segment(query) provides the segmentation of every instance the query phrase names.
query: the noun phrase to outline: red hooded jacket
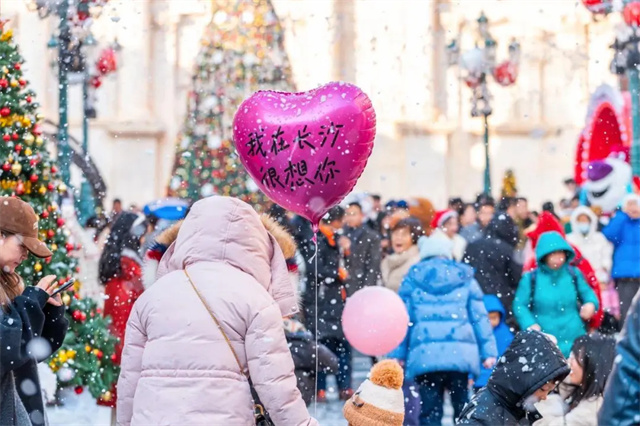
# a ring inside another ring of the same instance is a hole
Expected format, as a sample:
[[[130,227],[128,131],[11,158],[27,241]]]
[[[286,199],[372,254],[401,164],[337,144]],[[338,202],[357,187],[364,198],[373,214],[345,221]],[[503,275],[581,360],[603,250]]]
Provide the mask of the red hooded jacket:
[[[597,279],[595,272],[589,262],[582,255],[576,246],[570,244],[576,255],[570,264],[580,270],[588,283],[595,293],[597,297],[599,306],[598,310],[594,315],[589,322],[589,327],[594,330],[599,328],[602,322],[604,315],[602,304],[600,285]],[[549,212],[543,212],[539,217],[537,225],[535,229],[527,233],[534,250],[541,235],[547,232],[554,231],[558,232],[564,237],[565,235],[563,227],[557,219]],[[527,272],[537,268],[536,256],[534,255],[525,260],[523,271]]]

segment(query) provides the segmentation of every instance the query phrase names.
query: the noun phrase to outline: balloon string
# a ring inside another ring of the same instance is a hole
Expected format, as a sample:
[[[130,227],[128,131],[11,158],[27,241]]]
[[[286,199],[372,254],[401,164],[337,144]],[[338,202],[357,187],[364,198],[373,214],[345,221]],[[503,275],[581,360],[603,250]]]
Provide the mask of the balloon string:
[[[318,232],[316,227],[314,227],[314,234],[313,241],[315,245],[315,252],[313,257],[315,260],[315,386],[314,409],[314,416],[317,420],[318,394],[318,387],[319,365],[319,352],[318,348],[319,344],[318,333]]]

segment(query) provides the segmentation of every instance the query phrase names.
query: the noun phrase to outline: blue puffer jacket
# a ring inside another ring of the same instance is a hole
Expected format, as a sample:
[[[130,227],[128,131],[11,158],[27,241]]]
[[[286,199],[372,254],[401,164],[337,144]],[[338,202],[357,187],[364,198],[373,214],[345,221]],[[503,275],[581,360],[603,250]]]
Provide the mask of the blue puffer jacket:
[[[613,243],[614,247],[613,264],[611,276],[614,278],[640,278],[640,219],[633,219],[624,212],[619,210],[602,232],[606,238]]]
[[[488,313],[493,312],[498,312],[501,316],[500,323],[493,330],[493,334],[496,341],[498,357],[502,356],[513,340],[513,334],[510,330],[505,321],[506,315],[505,309],[499,298],[495,295],[485,295],[483,299],[485,307]],[[476,388],[480,388],[486,386],[493,369],[488,369],[480,365],[480,374],[475,381],[474,386]]]
[[[399,294],[407,307],[410,317],[410,327],[404,342],[388,356],[406,362],[405,370],[407,378],[411,379],[426,373],[442,371],[454,371],[479,375],[479,361],[497,356],[496,344],[484,305],[482,291],[473,277],[475,273],[471,267],[443,257],[430,257],[412,267],[400,287]]]

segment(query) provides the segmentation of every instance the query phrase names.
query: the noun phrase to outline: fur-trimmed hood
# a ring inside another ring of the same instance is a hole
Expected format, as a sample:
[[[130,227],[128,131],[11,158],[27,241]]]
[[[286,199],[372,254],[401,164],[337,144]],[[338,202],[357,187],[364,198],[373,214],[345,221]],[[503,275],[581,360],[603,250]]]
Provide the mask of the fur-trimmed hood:
[[[183,222],[179,221],[159,234],[145,255],[143,269],[143,283],[146,288],[150,287],[158,278],[157,274],[160,261],[169,246],[175,242]],[[297,247],[293,238],[284,227],[280,225],[268,215],[261,215],[260,220],[267,232],[272,235],[283,253],[285,259],[292,259],[296,256]]]

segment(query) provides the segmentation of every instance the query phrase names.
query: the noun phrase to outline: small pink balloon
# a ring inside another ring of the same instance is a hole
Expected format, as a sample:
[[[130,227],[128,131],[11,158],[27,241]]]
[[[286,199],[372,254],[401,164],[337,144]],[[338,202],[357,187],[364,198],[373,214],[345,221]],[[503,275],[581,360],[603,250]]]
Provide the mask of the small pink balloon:
[[[409,318],[405,305],[399,296],[391,290],[384,287],[366,287],[356,292],[352,297],[348,298],[343,313],[342,320],[343,330],[346,338],[353,347],[362,353],[371,356],[379,356],[387,354],[397,347],[404,339],[408,330]]]
[[[242,164],[261,190],[272,200],[288,210],[298,213],[316,225],[329,209],[340,202],[355,186],[365,167],[372,150],[376,126],[376,116],[370,100],[357,86],[348,83],[334,82],[307,92],[289,93],[270,91],[258,91],[241,104],[234,117],[233,128],[235,146]]]

